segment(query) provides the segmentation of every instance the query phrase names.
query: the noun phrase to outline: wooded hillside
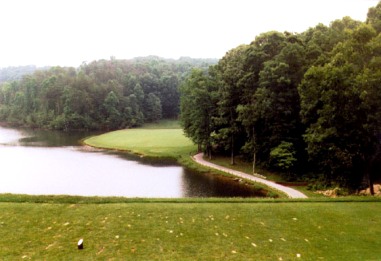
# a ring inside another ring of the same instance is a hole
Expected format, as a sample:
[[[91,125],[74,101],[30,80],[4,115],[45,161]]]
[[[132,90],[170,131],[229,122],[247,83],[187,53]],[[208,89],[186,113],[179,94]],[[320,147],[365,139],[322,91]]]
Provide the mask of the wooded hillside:
[[[351,188],[357,188],[365,181],[371,183],[379,172],[381,149],[381,1],[377,6],[369,10],[366,22],[355,21],[349,17],[334,21],[328,26],[320,24],[302,33],[278,32],[269,32],[259,35],[251,44],[239,46],[231,50],[214,66],[207,70],[195,69],[182,85],[181,108],[182,121],[186,134],[209,154],[216,153],[229,153],[233,165],[235,155],[239,154],[253,161],[253,166],[260,164],[287,174],[291,178],[304,173],[322,173],[321,177],[327,183],[334,181]]]
[[[179,84],[188,74],[192,68],[207,68],[217,60],[182,58],[175,60],[168,60],[152,56],[137,58],[130,60],[118,60],[114,59],[97,61],[87,64],[83,64],[78,68],[53,67],[48,70],[38,70],[31,74],[24,76],[19,80],[4,82],[0,87],[0,120],[17,125],[64,130],[75,129],[101,129],[106,130],[137,126],[147,122],[152,122],[164,118],[177,118],[179,113]]]

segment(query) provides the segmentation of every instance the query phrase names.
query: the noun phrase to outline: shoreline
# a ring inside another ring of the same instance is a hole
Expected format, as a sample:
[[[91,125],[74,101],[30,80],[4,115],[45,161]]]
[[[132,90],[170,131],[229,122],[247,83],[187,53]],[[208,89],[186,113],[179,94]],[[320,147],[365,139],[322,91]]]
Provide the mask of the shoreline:
[[[286,194],[289,198],[294,198],[303,199],[308,198],[306,195],[297,190],[278,184],[272,181],[271,181],[245,173],[221,166],[204,160],[203,158],[204,154],[202,153],[198,153],[192,157],[193,160],[198,163],[207,167],[208,167],[219,170],[220,171],[226,172],[237,177],[250,180],[251,181],[260,183],[265,185],[266,186],[281,192],[282,193]]]

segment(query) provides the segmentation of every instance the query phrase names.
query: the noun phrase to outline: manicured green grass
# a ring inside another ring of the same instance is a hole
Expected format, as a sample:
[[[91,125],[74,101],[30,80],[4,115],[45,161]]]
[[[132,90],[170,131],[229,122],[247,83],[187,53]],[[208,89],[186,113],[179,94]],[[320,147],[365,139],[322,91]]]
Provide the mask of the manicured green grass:
[[[217,200],[193,199],[194,203],[178,202],[180,203],[158,202],[152,203],[136,200],[134,202],[105,204],[86,202],[80,204],[54,203],[54,197],[52,203],[16,203],[6,202],[0,203],[0,257],[6,260],[95,260],[283,260],[381,260],[381,250],[379,246],[381,238],[381,202],[312,202],[308,201],[296,202],[267,202],[247,200]],[[80,238],[84,238],[84,250],[78,250],[76,244]],[[28,198],[33,201],[34,196]]]
[[[85,144],[95,147],[130,151],[134,153],[155,157],[165,157],[178,159],[183,156],[189,156],[191,152],[196,151],[197,147],[188,138],[184,136],[182,129],[156,129],[152,128],[147,129],[143,128],[135,129],[129,129],[116,131],[93,137],[85,140]]]

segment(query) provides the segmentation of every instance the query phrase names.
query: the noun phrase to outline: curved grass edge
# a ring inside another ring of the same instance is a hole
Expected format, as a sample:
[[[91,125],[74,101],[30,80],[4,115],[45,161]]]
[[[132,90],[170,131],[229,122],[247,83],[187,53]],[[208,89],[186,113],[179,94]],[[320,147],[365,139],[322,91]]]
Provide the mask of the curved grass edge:
[[[196,150],[196,145],[188,138],[184,134],[182,129],[150,128],[140,128],[124,129],[107,132],[102,134],[89,137],[84,139],[83,143],[94,147],[119,150],[120,151],[126,151],[137,154],[152,157],[171,157],[176,158],[180,156]]]

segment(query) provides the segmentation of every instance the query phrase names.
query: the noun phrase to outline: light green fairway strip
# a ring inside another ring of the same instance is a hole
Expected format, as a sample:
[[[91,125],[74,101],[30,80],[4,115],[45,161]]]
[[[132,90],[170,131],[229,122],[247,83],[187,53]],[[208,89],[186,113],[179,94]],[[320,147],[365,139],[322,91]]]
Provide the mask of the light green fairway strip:
[[[191,140],[184,136],[182,129],[129,129],[125,130],[122,130],[111,132],[90,138],[85,140],[85,144],[95,147],[130,151],[132,152],[149,156],[162,157],[170,157],[177,158],[183,155],[189,155],[189,153],[196,150],[196,145],[193,144]]]

